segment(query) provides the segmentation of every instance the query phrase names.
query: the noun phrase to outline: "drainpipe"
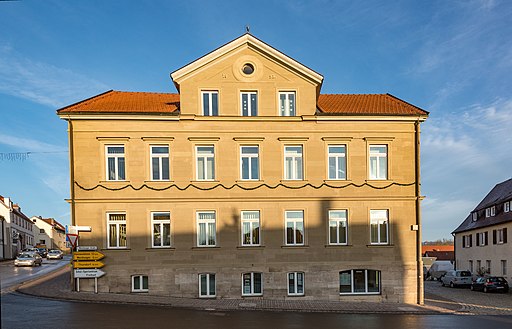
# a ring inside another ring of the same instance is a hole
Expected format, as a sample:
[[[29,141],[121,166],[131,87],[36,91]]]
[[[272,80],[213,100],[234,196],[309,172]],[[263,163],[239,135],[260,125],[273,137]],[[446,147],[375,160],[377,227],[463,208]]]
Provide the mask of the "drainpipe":
[[[5,239],[4,223],[5,219],[3,216],[0,216],[1,217],[0,220],[1,224],[2,240],[1,242],[2,246],[2,259],[5,259],[5,248],[6,248],[4,243]]]
[[[423,274],[422,276],[423,267],[422,265],[421,242],[421,212],[420,179],[420,123],[418,119],[414,124],[415,128],[415,186],[416,218],[416,224],[418,227],[416,234],[417,246],[416,244],[417,264],[417,303],[422,306],[424,303]]]
[[[74,155],[73,132],[73,126],[72,122],[70,118],[68,118],[69,134],[69,144],[70,166],[70,180],[71,214],[71,225],[76,225],[75,220],[75,187],[74,180],[75,182],[74,175]]]

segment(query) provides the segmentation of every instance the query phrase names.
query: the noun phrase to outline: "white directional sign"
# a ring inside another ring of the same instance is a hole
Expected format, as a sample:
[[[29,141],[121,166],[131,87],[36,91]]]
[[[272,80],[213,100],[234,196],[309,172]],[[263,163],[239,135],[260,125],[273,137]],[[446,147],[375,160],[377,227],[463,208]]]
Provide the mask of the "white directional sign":
[[[77,249],[77,251],[96,251],[98,249],[97,246],[79,246],[75,249]]]
[[[105,272],[104,272],[100,269],[75,269],[74,272],[74,277],[77,278],[98,278],[106,274]]]

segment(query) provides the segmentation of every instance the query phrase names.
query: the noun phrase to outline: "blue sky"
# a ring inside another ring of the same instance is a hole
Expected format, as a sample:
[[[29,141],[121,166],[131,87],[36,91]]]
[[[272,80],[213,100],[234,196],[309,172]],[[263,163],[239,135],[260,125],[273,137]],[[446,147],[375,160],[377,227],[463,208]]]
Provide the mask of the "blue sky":
[[[249,24],[252,34],[325,76],[322,93],[390,93],[432,113],[422,128],[422,194],[428,196],[423,203],[423,239],[451,238],[450,234],[494,185],[512,177],[512,1],[502,1],[277,1],[34,1],[0,1],[0,153],[32,152],[25,161],[12,161],[0,157],[0,194],[20,203],[25,214],[57,218],[63,224],[69,224],[69,206],[64,200],[69,194],[66,123],[55,115],[56,109],[108,90],[167,92],[175,92],[169,73],[244,33],[245,26]]]

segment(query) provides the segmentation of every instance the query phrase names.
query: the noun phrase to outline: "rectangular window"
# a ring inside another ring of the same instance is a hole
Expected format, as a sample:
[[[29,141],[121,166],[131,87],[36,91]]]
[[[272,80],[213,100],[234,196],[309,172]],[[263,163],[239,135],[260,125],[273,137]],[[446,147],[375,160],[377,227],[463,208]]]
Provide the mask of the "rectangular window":
[[[477,260],[476,263],[476,271],[480,276],[480,273],[479,273],[482,269],[481,264],[481,260]]]
[[[201,113],[205,116],[218,116],[218,91],[202,91],[202,95],[203,113]]]
[[[347,245],[347,210],[331,210],[328,212],[329,218],[329,244],[334,245]]]
[[[495,206],[491,206],[493,207],[486,208],[485,213],[486,211],[486,218],[495,216]]]
[[[280,115],[283,116],[295,116],[296,114],[296,109],[295,92],[279,92],[279,97]]]
[[[243,246],[255,246],[260,245],[260,211],[241,211],[241,229],[242,235],[241,240]]]
[[[328,145],[328,179],[333,180],[343,180],[347,179],[346,166],[346,145]]]
[[[242,276],[242,295],[245,296],[255,296],[262,295],[263,290],[262,281],[262,273],[252,272],[248,273],[244,273]]]
[[[488,245],[488,232],[486,231],[487,232],[482,232],[476,233],[477,239],[477,246],[484,246]]]
[[[196,146],[196,170],[197,170],[196,174],[197,180],[215,180],[215,165],[214,146],[212,145],[210,146]]]
[[[371,244],[388,244],[389,241],[388,234],[389,236],[388,210],[370,210],[370,238]]]
[[[162,145],[160,146],[150,146],[151,154],[151,180],[169,180],[170,177],[169,172],[169,147]]]
[[[211,298],[216,296],[216,289],[215,274],[209,273],[205,273],[203,274],[199,274],[199,297],[206,298]]]
[[[258,109],[257,100],[257,93],[255,92],[241,92],[241,106],[242,116],[257,116],[258,114],[257,107]]]
[[[45,233],[44,229],[40,229],[40,233],[43,234]]]
[[[111,181],[121,180],[125,180],[125,147],[122,145],[112,145],[106,146],[106,150],[107,156],[106,155],[107,166],[106,164],[107,172],[107,180],[113,180]]]
[[[506,276],[507,274],[507,260],[501,260],[501,271],[503,276]]]
[[[472,274],[473,272],[473,261],[471,260],[469,260],[469,269]]]
[[[475,213],[472,213],[472,219],[473,221],[477,221],[478,217],[478,216],[477,212],[473,212]]]
[[[303,147],[300,145],[296,145],[294,146],[285,146],[284,165],[285,165],[284,172],[285,170],[284,180],[303,180]]]
[[[511,201],[507,202],[505,202],[504,205],[504,212],[509,212],[510,210]]]
[[[486,273],[489,274],[491,273],[491,260],[486,260]]]
[[[464,235],[462,236],[463,242],[463,248],[468,248],[472,247],[472,236],[471,234],[469,235]]]
[[[136,275],[132,276],[132,292],[148,292],[148,276],[142,275]]]
[[[259,146],[241,146],[240,151],[240,165],[241,171],[240,175],[242,180],[259,180]]]
[[[152,247],[171,247],[170,217],[170,212],[151,212],[152,226],[153,227],[152,234]]]
[[[285,211],[286,239],[286,245],[304,245],[304,220],[303,211]]]
[[[107,238],[108,248],[127,248],[126,219],[126,214],[122,213],[107,213],[107,225],[108,233]]]
[[[340,290],[340,294],[380,294],[380,271],[372,270],[348,270],[346,271],[339,272]]]
[[[387,169],[388,165],[387,152],[387,145],[370,145],[369,154],[370,158],[369,159],[369,167],[370,171],[369,173],[370,179],[375,180],[386,180],[388,177],[388,173]]]
[[[197,246],[203,247],[203,246],[207,247],[216,246],[216,213],[213,211],[208,211],[206,212],[197,212]]]
[[[304,294],[304,273],[302,272],[290,272],[292,273],[288,273],[288,295],[293,296],[303,296]]]

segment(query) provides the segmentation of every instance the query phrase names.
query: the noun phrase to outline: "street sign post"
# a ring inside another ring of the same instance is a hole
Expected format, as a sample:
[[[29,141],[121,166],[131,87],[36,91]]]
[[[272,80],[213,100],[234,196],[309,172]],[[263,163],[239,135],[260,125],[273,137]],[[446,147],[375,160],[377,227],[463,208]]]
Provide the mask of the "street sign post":
[[[78,251],[96,251],[98,249],[97,246],[77,246],[76,249]]]
[[[100,269],[75,269],[74,272],[74,277],[77,278],[97,278],[101,277],[107,273],[104,272]]]
[[[106,256],[102,253],[97,251],[78,251],[73,253],[73,260],[76,261],[97,261],[102,259]]]
[[[78,268],[85,269],[83,268],[89,269],[98,268],[102,268],[105,264],[99,261],[81,261],[77,262],[73,262],[73,266],[74,268]]]

